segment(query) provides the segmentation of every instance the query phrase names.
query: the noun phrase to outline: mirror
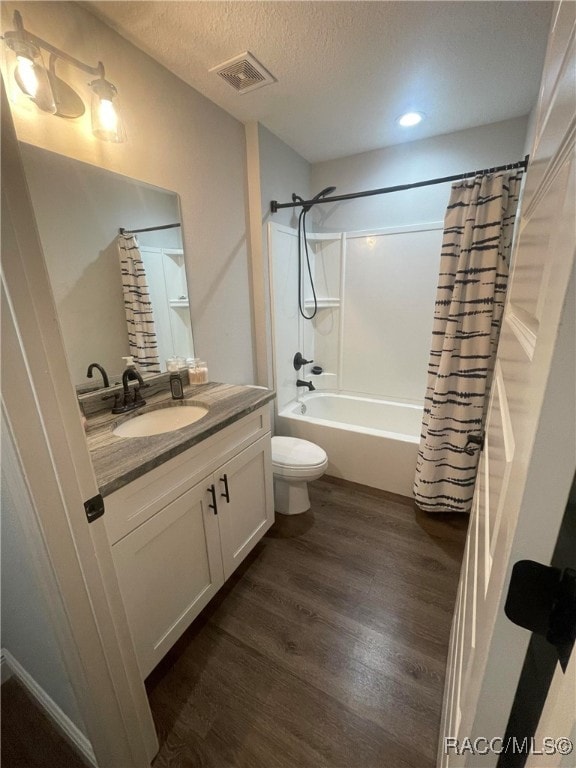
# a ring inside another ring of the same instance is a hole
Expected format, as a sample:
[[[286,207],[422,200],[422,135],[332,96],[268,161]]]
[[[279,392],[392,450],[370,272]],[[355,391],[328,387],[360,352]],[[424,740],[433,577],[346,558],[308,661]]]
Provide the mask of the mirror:
[[[95,362],[104,367],[112,385],[120,380],[124,365],[122,358],[130,354],[117,240],[120,228],[131,230],[181,223],[179,200],[176,194],[34,146],[20,143],[22,158],[57,309],[72,379],[80,393],[104,386],[101,374],[95,369],[92,378],[87,377],[88,365]],[[161,372],[166,370],[166,359],[172,356],[193,357],[194,353],[181,226],[136,234],[137,240],[147,278],[153,311]]]

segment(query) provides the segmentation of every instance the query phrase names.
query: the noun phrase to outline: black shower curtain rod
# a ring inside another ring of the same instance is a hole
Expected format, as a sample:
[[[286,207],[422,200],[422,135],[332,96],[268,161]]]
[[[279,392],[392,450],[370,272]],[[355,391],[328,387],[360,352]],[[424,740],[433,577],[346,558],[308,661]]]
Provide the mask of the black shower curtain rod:
[[[172,223],[174,224],[161,225],[153,227],[144,228],[138,229],[133,229],[119,228],[119,234],[123,235],[127,233],[129,234],[133,234],[145,232],[155,231],[179,227],[182,225],[179,223]]]
[[[371,196],[406,190],[431,185],[461,180],[478,175],[522,168],[526,170],[530,155],[526,155],[524,160],[500,166],[439,178],[413,183],[341,195],[329,196],[314,200],[303,201],[284,203],[279,203],[275,200],[271,200],[270,207],[271,213],[276,213],[279,209],[310,205],[314,205],[347,200]]]

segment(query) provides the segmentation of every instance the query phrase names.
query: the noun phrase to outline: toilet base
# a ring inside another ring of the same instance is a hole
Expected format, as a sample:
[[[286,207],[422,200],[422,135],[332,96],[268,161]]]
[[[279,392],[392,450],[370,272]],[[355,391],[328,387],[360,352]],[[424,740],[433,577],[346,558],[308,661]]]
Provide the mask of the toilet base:
[[[281,478],[274,477],[274,495],[275,511],[281,514],[288,515],[300,514],[309,510],[311,505],[309,498],[307,481],[287,481]]]

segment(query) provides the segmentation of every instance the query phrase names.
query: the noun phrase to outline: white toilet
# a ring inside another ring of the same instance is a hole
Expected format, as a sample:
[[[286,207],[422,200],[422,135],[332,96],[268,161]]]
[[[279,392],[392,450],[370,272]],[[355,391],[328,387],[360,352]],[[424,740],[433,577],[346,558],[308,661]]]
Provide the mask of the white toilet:
[[[324,473],[328,465],[327,453],[319,446],[309,441],[297,438],[278,436],[273,436],[272,441],[272,458],[274,485],[275,510],[280,513],[288,515],[299,514],[308,510],[310,506],[307,483],[320,478]]]

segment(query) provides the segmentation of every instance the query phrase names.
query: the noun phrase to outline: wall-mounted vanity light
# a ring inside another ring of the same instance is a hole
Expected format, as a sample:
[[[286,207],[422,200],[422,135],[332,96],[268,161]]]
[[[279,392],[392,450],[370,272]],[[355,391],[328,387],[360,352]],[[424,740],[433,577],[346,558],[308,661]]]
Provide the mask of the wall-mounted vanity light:
[[[56,74],[56,65],[58,60],[66,61],[78,69],[97,78],[88,84],[92,92],[92,131],[100,139],[118,143],[126,140],[126,134],[119,110],[117,89],[113,84],[105,79],[104,65],[100,62],[94,67],[87,65],[26,30],[19,12],[15,10],[14,17],[15,29],[4,33],[3,39],[7,48],[15,58],[8,76],[13,76],[18,88],[43,111],[65,118],[77,118],[84,114],[85,108],[83,101],[76,91]],[[42,54],[42,49],[49,54],[49,65],[46,69]]]

